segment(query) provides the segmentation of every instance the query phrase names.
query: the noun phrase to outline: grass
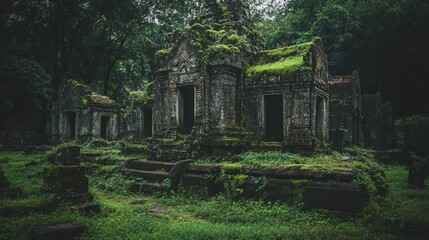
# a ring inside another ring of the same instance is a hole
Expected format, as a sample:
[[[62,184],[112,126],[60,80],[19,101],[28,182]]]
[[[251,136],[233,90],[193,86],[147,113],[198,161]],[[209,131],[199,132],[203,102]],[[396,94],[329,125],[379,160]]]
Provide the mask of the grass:
[[[0,206],[5,209],[21,208],[25,210],[11,215],[0,214],[0,239],[24,239],[33,225],[66,222],[83,223],[89,227],[82,239],[405,239],[410,237],[399,230],[401,225],[406,226],[407,221],[429,223],[429,208],[426,203],[429,198],[429,189],[420,190],[408,188],[406,181],[407,173],[403,166],[389,166],[386,171],[386,180],[390,187],[389,195],[380,204],[369,206],[362,214],[356,215],[341,214],[322,210],[304,210],[301,205],[292,205],[251,201],[234,201],[222,196],[204,200],[195,197],[179,194],[146,196],[127,192],[127,181],[115,172],[114,168],[104,171],[97,171],[89,175],[91,192],[101,207],[101,214],[94,216],[85,216],[72,211],[64,204],[49,211],[31,211],[50,197],[40,191],[42,184],[40,171],[49,165],[44,159],[44,155],[24,155],[20,153],[2,151],[0,155],[0,159],[10,159],[6,161],[0,161],[1,166],[12,185],[21,188],[24,194],[17,200],[6,199],[0,200]],[[258,155],[251,154],[242,156],[242,161],[252,163]],[[313,164],[310,159],[302,159],[296,155],[290,155],[287,161],[306,161]],[[269,153],[266,159],[266,163],[276,158],[277,154]],[[153,207],[164,209],[165,213],[153,213]],[[28,163],[35,161],[37,165]]]
[[[319,154],[311,156],[307,156],[285,152],[278,152],[274,151],[268,152],[247,152],[234,157],[224,158],[208,158],[199,160],[199,163],[218,163],[227,168],[240,168],[246,165],[250,165],[266,167],[281,166],[299,166],[303,168],[308,168],[315,167],[328,170],[337,170],[358,169],[366,171],[369,170],[381,170],[384,168],[375,161],[375,156],[370,150],[366,150],[359,148],[348,149],[349,152],[341,153],[335,151],[330,154]]]
[[[408,188],[407,179],[408,176],[406,168],[401,166],[396,166],[388,169],[386,173],[386,180],[389,185],[390,189],[390,200],[392,205],[389,214],[391,218],[399,219],[402,221],[417,221],[429,223],[429,206],[428,202],[429,198],[429,190],[427,189],[429,182],[427,179],[426,182],[426,189],[423,190],[419,189]]]
[[[246,75],[250,78],[254,77],[258,77],[264,74],[277,75],[289,76],[294,74],[312,70],[310,65],[309,67],[304,60],[304,58],[308,53],[314,44],[313,40],[312,42],[305,43],[288,47],[260,52],[260,56],[259,63],[253,66],[249,66],[246,70]]]

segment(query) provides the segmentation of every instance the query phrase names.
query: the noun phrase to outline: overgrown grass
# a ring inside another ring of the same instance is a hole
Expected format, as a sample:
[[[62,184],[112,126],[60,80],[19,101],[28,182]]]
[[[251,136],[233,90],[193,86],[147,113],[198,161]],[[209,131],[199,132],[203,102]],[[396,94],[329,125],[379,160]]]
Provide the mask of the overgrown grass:
[[[386,202],[375,207],[370,206],[360,215],[339,214],[323,210],[303,210],[300,205],[290,205],[273,203],[269,204],[256,201],[233,201],[223,196],[219,196],[205,200],[180,194],[153,196],[147,196],[131,193],[127,189],[127,180],[118,175],[113,166],[112,168],[94,172],[89,175],[91,193],[95,196],[95,201],[101,204],[101,214],[94,216],[85,216],[72,211],[65,204],[48,212],[32,211],[30,209],[11,215],[0,214],[0,239],[25,239],[33,225],[67,222],[84,223],[89,229],[81,239],[403,239],[408,237],[400,234],[388,223],[395,222],[419,221],[428,223],[429,208],[426,203],[429,198],[429,189],[419,190],[408,188],[406,181],[406,171],[404,167],[396,166],[388,168],[386,173],[390,191]],[[25,206],[34,199],[34,203],[42,202],[49,197],[39,190],[42,184],[40,169],[48,165],[41,155],[25,155],[14,152],[0,152],[0,159],[7,158],[7,162],[0,163],[12,185],[23,188],[24,196],[16,200],[10,199],[0,200],[0,206],[8,209]],[[288,154],[288,159],[278,159],[287,162],[292,161],[312,163],[317,159],[302,160],[301,156]],[[251,163],[259,156],[252,154],[243,155],[243,162]],[[267,163],[282,155],[271,153],[265,156]],[[164,209],[166,213],[157,213],[154,208]],[[38,165],[29,164],[34,159]]]

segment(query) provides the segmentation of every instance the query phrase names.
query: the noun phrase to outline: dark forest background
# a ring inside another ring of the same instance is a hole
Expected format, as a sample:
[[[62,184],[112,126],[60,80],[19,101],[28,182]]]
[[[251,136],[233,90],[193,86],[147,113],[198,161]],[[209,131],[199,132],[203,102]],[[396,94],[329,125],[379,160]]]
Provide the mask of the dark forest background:
[[[104,0],[2,0],[0,8],[0,124],[11,115],[25,118],[27,113],[36,112],[47,113],[51,102],[56,99],[62,82],[71,78],[85,83],[114,98],[118,98],[125,90],[141,90],[152,80],[155,67],[154,56],[155,51],[163,48],[165,34],[185,25],[203,8],[204,0],[184,0],[180,1],[162,0],[130,0],[126,1]],[[266,48],[275,48],[305,42],[316,36],[321,36],[328,54],[330,73],[334,75],[346,75],[357,69],[360,74],[364,93],[381,93],[383,101],[392,101],[396,116],[406,116],[414,114],[429,114],[428,76],[426,72],[429,65],[429,2],[424,0],[291,0],[287,2],[279,1],[248,0],[256,27],[262,34]]]

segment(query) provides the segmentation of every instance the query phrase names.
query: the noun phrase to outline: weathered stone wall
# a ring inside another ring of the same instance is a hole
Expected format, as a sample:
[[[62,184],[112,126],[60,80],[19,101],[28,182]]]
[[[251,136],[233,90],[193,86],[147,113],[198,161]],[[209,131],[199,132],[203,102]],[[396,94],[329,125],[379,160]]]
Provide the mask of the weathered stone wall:
[[[353,168],[325,168],[321,166],[313,166],[303,165],[268,167],[231,164],[220,165],[212,164],[189,164],[190,160],[173,163],[169,163],[150,161],[136,161],[128,161],[121,171],[127,176],[142,178],[146,181],[132,183],[132,190],[145,193],[150,193],[155,191],[176,190],[180,182],[187,193],[194,194],[204,197],[211,197],[221,193],[228,197],[235,199],[250,199],[274,202],[289,202],[304,203],[306,207],[323,208],[334,210],[353,212],[361,212],[370,201],[368,189],[354,182],[360,172]],[[161,183],[168,177],[172,182],[173,189],[166,189]],[[383,185],[376,185],[377,191],[385,190]],[[382,174],[384,173],[375,171],[374,174]],[[179,172],[180,164],[182,164],[181,172]],[[188,166],[182,166],[187,162]]]
[[[323,47],[319,41],[315,41],[314,46],[310,48],[309,52],[304,59],[313,71],[287,75],[275,74],[267,73],[261,76],[244,79],[246,96],[245,101],[246,126],[250,131],[255,133],[256,142],[265,141],[265,110],[264,96],[279,94],[283,96],[283,143],[286,148],[292,150],[297,150],[312,149],[319,143],[328,139],[328,124],[329,98],[327,80],[327,63],[326,56],[323,51]],[[321,103],[320,107],[321,117],[318,113],[318,98]],[[317,133],[317,120],[321,126],[321,130]]]
[[[366,94],[362,94],[362,105],[363,125],[363,129],[364,143],[368,146],[377,148],[381,147],[381,117],[382,119],[381,112],[382,114],[381,107],[381,98],[379,94],[372,95]]]
[[[331,76],[329,82],[329,90],[331,95],[330,102],[330,109],[329,114],[330,118],[329,125],[331,136],[331,140],[335,138],[335,135],[342,135],[344,143],[349,146],[354,144],[359,145],[361,142],[362,135],[361,118],[361,100],[360,81],[357,72],[355,72],[349,76]]]
[[[393,111],[392,106],[390,102],[388,102],[381,105],[381,112],[382,110],[381,119],[381,146],[386,149],[391,148],[393,145]]]

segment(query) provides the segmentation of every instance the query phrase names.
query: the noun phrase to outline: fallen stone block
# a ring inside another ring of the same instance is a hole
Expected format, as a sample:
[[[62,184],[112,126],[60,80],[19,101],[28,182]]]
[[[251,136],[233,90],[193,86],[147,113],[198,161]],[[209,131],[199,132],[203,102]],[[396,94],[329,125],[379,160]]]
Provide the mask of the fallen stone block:
[[[38,226],[34,227],[30,232],[30,240],[72,240],[80,236],[87,228],[86,226],[80,224],[66,223],[58,223],[60,224],[46,225]]]
[[[350,212],[360,212],[366,207],[369,202],[369,195],[367,191],[363,189],[352,183],[330,183],[314,182],[305,187],[303,194],[303,200],[306,207],[315,208],[322,208],[332,210]]]

